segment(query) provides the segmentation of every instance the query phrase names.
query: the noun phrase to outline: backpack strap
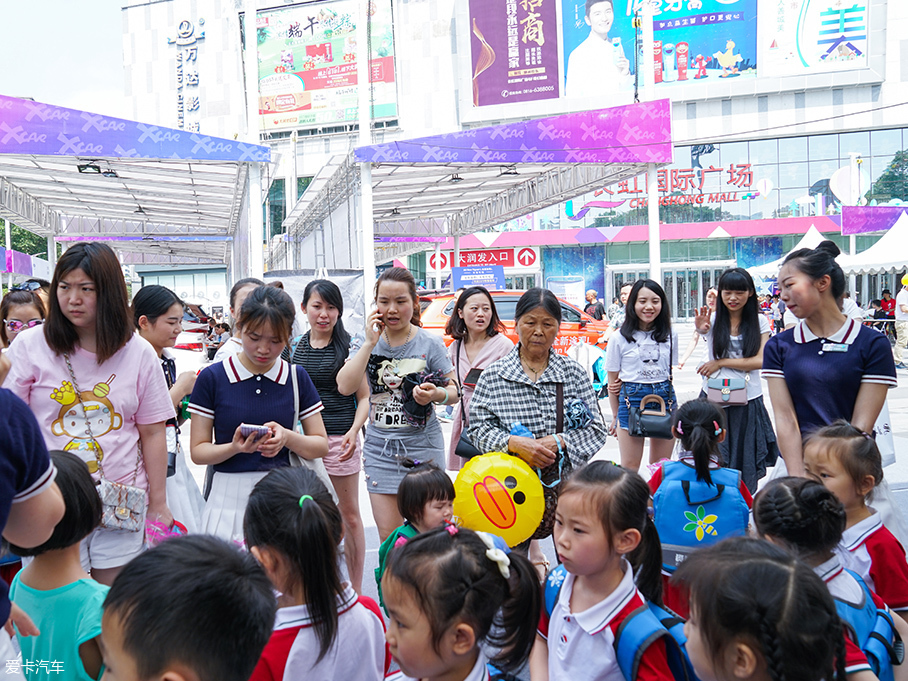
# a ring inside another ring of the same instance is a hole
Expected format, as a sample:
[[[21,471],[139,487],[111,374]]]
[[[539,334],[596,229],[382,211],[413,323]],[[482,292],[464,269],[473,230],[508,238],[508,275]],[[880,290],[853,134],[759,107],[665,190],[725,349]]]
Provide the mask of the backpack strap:
[[[544,589],[544,604],[546,615],[550,617],[558,600],[567,572],[563,565],[558,565],[550,571],[546,579]]]
[[[670,638],[670,634],[648,606],[644,604],[632,612],[621,624],[616,632],[614,644],[618,664],[625,679],[631,681],[636,679],[640,661],[647,648],[660,638],[665,637]]]

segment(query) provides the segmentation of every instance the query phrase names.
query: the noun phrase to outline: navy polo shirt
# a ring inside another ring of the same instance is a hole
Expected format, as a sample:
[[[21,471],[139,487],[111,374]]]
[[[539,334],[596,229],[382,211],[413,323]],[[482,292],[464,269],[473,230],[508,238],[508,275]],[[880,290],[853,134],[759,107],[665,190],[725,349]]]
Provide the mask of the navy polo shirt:
[[[889,342],[881,333],[849,318],[837,332],[828,338],[820,338],[814,335],[802,319],[795,327],[770,338],[765,347],[762,375],[766,379],[783,378],[791,395],[802,435],[830,424],[838,419],[852,420],[857,395],[862,383],[875,383],[895,388],[897,384],[894,360]]]
[[[294,402],[289,371],[291,366],[285,361],[279,358],[266,374],[254,374],[245,368],[238,356],[231,356],[222,361],[204,368],[198,377],[190,398],[189,412],[214,420],[214,444],[225,444],[231,442],[237,427],[242,423],[261,425],[269,421],[275,421],[291,431],[296,425],[293,410]],[[274,458],[263,457],[260,453],[239,453],[213,467],[218,472],[236,472],[265,471],[289,465],[289,451],[286,447]],[[302,367],[296,365],[299,393],[299,419],[303,420],[321,411],[323,406],[311,379]]]

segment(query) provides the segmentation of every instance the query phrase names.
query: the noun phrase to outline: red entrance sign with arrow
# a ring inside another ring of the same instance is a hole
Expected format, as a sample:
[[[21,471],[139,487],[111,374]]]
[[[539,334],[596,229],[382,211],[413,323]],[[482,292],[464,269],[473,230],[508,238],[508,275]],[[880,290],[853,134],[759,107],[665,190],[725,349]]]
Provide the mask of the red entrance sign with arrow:
[[[530,248],[522,248],[516,257],[519,264],[525,267],[531,267],[536,261],[537,257],[535,251]]]
[[[447,256],[443,253],[439,253],[438,258],[439,262],[436,266],[436,254],[432,253],[429,257],[428,261],[430,269],[444,269],[447,265]]]

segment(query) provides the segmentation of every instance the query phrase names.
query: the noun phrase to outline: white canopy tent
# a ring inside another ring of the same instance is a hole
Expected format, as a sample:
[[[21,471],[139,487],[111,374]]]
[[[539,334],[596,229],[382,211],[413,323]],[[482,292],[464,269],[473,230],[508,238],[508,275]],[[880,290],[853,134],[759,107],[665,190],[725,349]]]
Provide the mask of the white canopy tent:
[[[892,227],[869,249],[853,256],[843,254],[836,259],[842,267],[846,274],[876,274],[893,271],[902,271],[908,268],[908,214],[903,213]]]
[[[762,265],[748,268],[748,272],[756,279],[764,279],[777,277],[781,266],[788,254],[778,259]],[[794,248],[791,249],[790,253],[803,248],[814,248],[820,244],[825,238],[813,224]]]

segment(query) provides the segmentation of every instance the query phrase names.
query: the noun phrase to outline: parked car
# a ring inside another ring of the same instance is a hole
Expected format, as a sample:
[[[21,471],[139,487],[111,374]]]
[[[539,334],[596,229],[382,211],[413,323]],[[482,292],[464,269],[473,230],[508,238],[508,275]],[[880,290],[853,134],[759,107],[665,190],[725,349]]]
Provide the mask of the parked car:
[[[571,303],[559,298],[562,310],[562,320],[559,332],[554,344],[554,349],[561,354],[566,354],[569,348],[582,340],[591,345],[595,345],[604,350],[606,343],[601,339],[608,328],[608,320],[596,320]],[[454,309],[456,300],[454,294],[435,296],[420,296],[421,318],[423,328],[443,338],[447,347],[454,340],[445,334],[444,329]],[[506,327],[506,335],[516,343],[518,339],[515,331],[514,316],[516,305],[523,292],[516,291],[491,291],[499,317]]]
[[[208,315],[201,306],[193,303],[184,303],[184,311],[182,324],[183,330],[178,337],[175,348],[179,349],[194,350],[202,350],[205,338],[209,332],[208,323]]]

